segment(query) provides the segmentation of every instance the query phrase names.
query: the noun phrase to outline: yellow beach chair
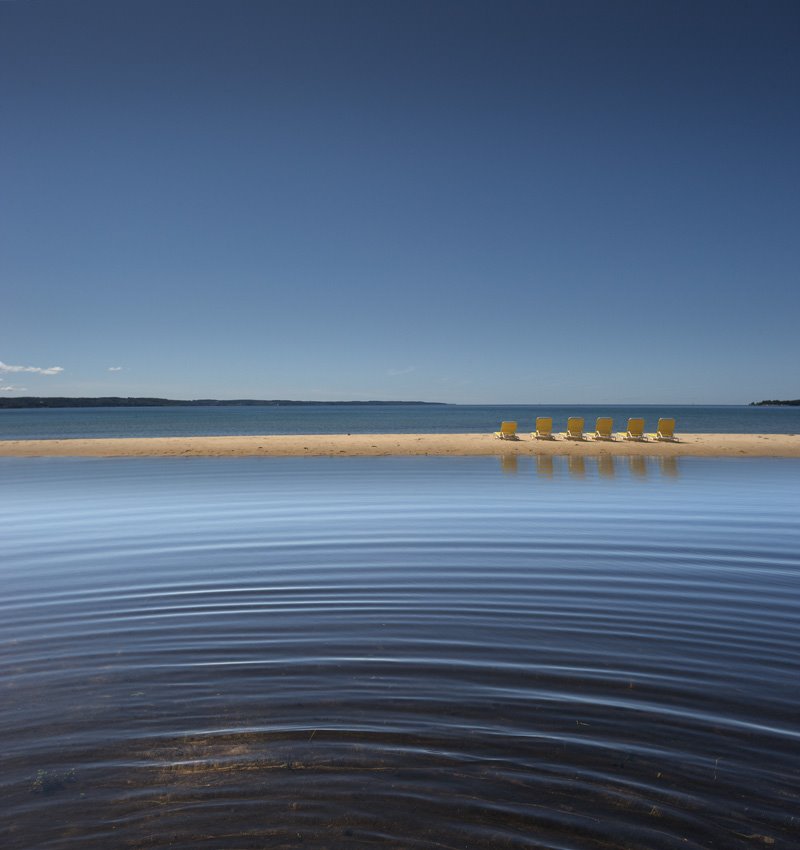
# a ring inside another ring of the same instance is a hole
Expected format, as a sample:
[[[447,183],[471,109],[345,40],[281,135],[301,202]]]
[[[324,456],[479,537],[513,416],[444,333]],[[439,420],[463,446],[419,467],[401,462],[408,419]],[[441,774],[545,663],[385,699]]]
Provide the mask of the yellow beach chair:
[[[642,441],[646,441],[647,437],[644,433],[644,423],[646,421],[642,418],[629,418],[628,423],[628,429],[623,438],[627,440]]]
[[[567,430],[565,436],[568,439],[581,440],[585,439],[583,431],[584,425],[584,419],[581,417],[568,417]]]
[[[612,432],[613,424],[613,419],[610,417],[598,417],[596,421],[596,430],[594,435],[594,439],[599,440],[615,440],[614,436]]]
[[[674,418],[659,418],[656,434],[648,435],[657,440],[668,441],[678,441],[674,434],[675,424]]]
[[[500,431],[494,433],[494,436],[500,439],[511,439],[515,440],[519,438],[516,436],[517,424],[515,421],[502,421]]]
[[[556,439],[552,432],[552,417],[537,417],[536,422],[536,429],[531,436],[540,439]]]

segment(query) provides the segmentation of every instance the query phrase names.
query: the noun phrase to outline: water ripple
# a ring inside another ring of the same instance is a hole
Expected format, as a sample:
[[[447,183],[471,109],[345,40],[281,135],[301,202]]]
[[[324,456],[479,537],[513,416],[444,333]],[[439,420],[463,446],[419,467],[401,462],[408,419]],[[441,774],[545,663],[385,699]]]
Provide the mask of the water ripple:
[[[490,459],[234,461],[230,460],[1,463],[0,497],[6,523],[0,571],[5,589],[0,604],[0,726],[5,744],[0,793],[6,804],[0,823],[4,848],[219,847],[562,848],[789,848],[797,845],[800,777],[800,498],[797,463],[689,461],[668,478],[646,477],[621,465],[614,477],[562,475],[540,477],[533,461],[509,477]]]

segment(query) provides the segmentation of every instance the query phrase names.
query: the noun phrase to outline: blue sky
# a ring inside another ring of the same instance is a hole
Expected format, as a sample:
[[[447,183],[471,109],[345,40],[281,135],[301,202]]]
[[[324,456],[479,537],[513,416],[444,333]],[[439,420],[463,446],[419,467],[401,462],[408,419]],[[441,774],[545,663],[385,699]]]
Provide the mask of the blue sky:
[[[0,277],[0,389],[7,395],[151,395],[181,398],[412,399],[473,403],[731,403],[800,395],[800,4],[775,2],[332,2],[233,0],[12,0],[0,3]]]

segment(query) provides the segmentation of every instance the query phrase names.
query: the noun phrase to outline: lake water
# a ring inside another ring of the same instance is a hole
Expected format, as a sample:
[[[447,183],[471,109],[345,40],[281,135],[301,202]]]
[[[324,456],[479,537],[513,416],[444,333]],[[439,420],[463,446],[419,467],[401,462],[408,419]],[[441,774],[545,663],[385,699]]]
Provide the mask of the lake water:
[[[230,848],[552,848],[556,850],[800,847],[800,461],[764,459],[545,458],[498,458],[0,459],[0,507],[3,517],[0,612],[1,847],[16,849]]]
[[[685,433],[800,433],[800,407],[766,408],[743,406],[609,405],[560,406],[522,405],[444,405],[310,406],[89,408],[0,410],[0,439],[42,439],[233,435],[362,433],[489,433],[496,430],[502,420],[516,420],[521,432],[534,430],[536,416],[553,416],[556,430],[564,430],[569,416],[585,416],[588,429],[598,416],[613,416],[617,430],[624,430],[628,417],[645,416],[647,431],[654,431],[660,416],[675,416],[678,431]]]

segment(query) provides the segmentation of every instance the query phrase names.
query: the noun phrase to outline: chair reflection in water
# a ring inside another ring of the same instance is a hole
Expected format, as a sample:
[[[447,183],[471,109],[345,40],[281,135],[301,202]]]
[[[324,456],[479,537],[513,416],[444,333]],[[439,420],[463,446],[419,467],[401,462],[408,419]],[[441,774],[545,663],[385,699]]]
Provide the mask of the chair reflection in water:
[[[663,475],[669,477],[677,477],[679,474],[678,459],[675,457],[663,457],[659,459],[660,461],[660,470]]]
[[[586,473],[586,466],[584,456],[571,456],[568,457],[568,468],[570,475],[578,477],[584,477]]]
[[[554,461],[552,455],[538,455],[536,459],[537,474],[546,477],[552,477],[554,472]]]
[[[506,474],[518,474],[518,454],[503,454],[500,459],[502,472]]]
[[[615,461],[613,456],[609,454],[602,454],[597,459],[598,472],[601,477],[613,477],[615,474]]]
[[[631,474],[638,476],[647,476],[647,464],[645,456],[629,456],[629,466]]]

